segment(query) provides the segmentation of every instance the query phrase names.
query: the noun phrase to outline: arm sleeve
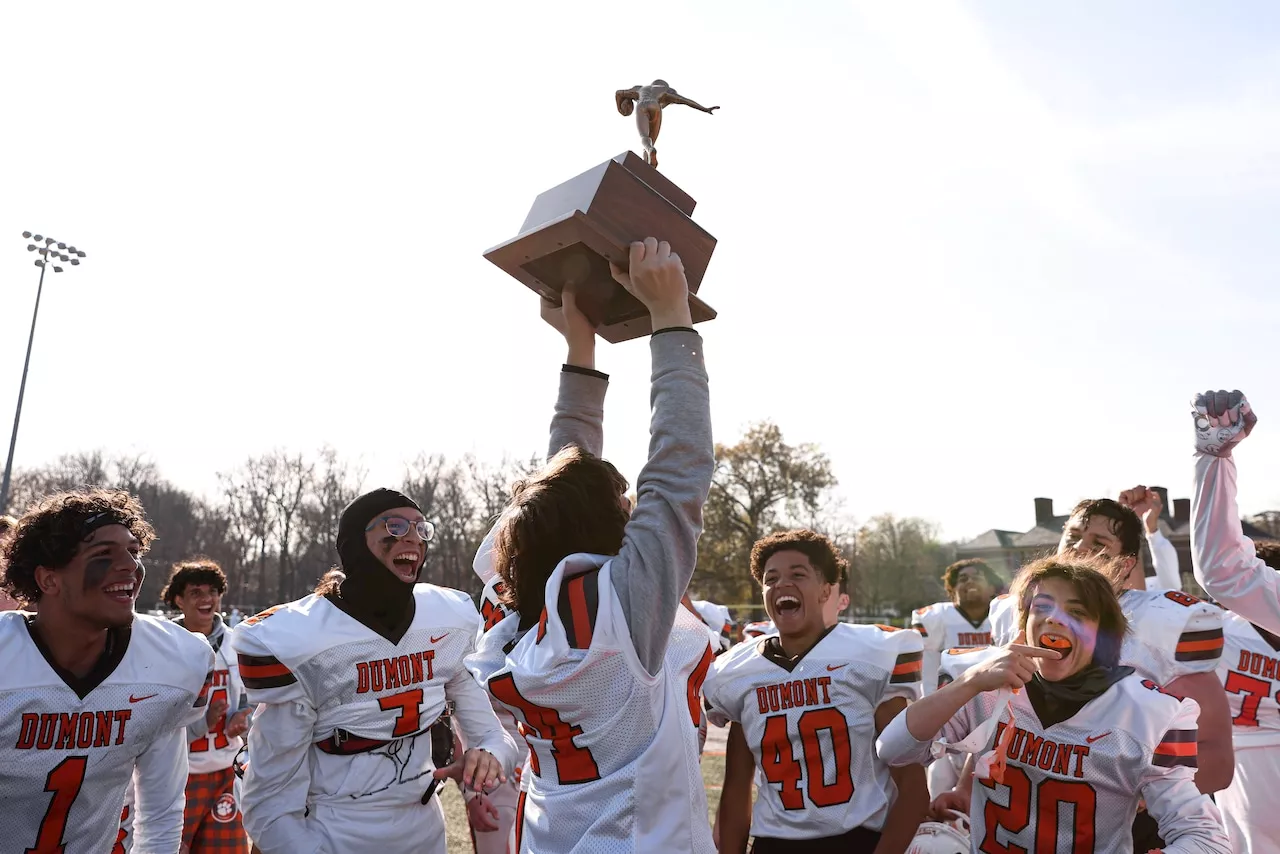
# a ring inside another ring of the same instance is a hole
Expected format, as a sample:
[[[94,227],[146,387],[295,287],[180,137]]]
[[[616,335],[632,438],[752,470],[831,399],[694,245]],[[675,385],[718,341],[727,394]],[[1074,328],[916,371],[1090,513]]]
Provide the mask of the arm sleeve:
[[[916,610],[913,614],[910,628],[919,634],[923,642],[922,686],[927,686],[924,693],[930,693],[936,689],[943,642],[943,630],[937,617],[937,613],[931,606]]]
[[[927,765],[933,761],[931,748],[934,740],[917,740],[908,730],[905,713],[896,715],[876,740],[877,755],[888,765],[895,767],[913,764]],[[954,744],[964,739],[973,729],[971,718],[972,703],[967,703],[945,724],[938,736],[945,738],[948,743]]]
[[[654,335],[650,340],[652,359],[651,402],[652,407],[649,458],[638,479],[636,507],[626,527],[622,547],[611,566],[612,579],[639,661],[649,674],[659,673],[677,609],[694,571],[704,503],[708,494],[715,462],[711,431],[708,378],[704,365],[701,335],[691,330],[673,330]]]
[[[601,456],[603,447],[603,407],[608,384],[607,377],[599,372],[566,368],[560,374],[559,391],[551,424],[548,457],[553,456],[568,445],[576,445],[596,456]]]
[[[1147,588],[1151,590],[1160,590],[1164,589],[1181,590],[1182,586],[1178,555],[1175,547],[1161,531],[1157,530],[1154,534],[1150,535],[1147,540],[1156,577],[1147,579]]]
[[[1196,476],[1192,504],[1191,546],[1195,578],[1212,598],[1254,624],[1274,633],[1280,633],[1280,575],[1257,557],[1252,541],[1244,536],[1236,501],[1236,467],[1233,459],[1198,453],[1196,463]]]
[[[446,685],[446,694],[454,703],[454,717],[458,724],[459,734],[466,749],[481,749],[487,751],[500,762],[505,776],[512,777],[518,756],[517,744],[507,732],[495,713],[488,692],[477,683],[467,669],[460,669]]]
[[[173,854],[181,848],[184,819],[185,793],[189,769],[186,727],[175,727],[164,732],[137,757],[135,779],[136,814],[133,850],[139,854]]]
[[[245,830],[262,854],[291,854],[302,851],[333,854],[306,816],[307,798],[310,785],[309,757],[316,718],[316,710],[306,702],[286,701],[259,705],[248,738],[250,760],[244,775],[241,802]]]
[[[895,656],[885,689],[880,701],[881,704],[895,697],[905,698],[909,703],[921,699],[925,650],[921,643],[928,643],[914,632],[901,631],[889,633],[890,653]]]
[[[1168,729],[1155,749],[1140,786],[1148,811],[1158,824],[1160,836],[1167,842],[1163,850],[1167,854],[1228,854],[1231,849],[1217,808],[1208,796],[1200,793],[1194,783],[1194,770],[1196,766],[1196,722],[1198,707],[1194,701],[1183,700]]]

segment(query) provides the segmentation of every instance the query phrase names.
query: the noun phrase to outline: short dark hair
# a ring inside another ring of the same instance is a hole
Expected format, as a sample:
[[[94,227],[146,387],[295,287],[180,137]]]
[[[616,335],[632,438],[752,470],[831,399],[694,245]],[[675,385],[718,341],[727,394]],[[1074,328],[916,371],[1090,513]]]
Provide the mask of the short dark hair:
[[[92,488],[58,493],[39,500],[20,517],[11,534],[0,545],[0,589],[23,604],[32,605],[39,601],[42,594],[35,577],[37,568],[63,569],[70,563],[88,535],[105,524],[123,525],[138,540],[142,554],[155,538],[155,532],[145,518],[145,512],[138,499],[123,490]],[[94,524],[87,533],[84,527],[92,520]]]
[[[1119,539],[1123,557],[1138,557],[1144,537],[1144,523],[1132,509],[1108,498],[1082,500],[1074,507],[1069,515],[1068,520],[1079,517],[1082,524],[1087,526],[1095,516],[1108,520],[1109,530]]]
[[[1025,630],[1032,596],[1036,585],[1045,579],[1058,578],[1071,584],[1090,618],[1097,620],[1099,626],[1094,655],[1094,663],[1113,668],[1119,664],[1121,649],[1129,626],[1110,578],[1106,572],[1108,561],[1097,557],[1065,555],[1040,559],[1026,566],[1014,581],[1011,591],[1019,608],[1019,627]]]
[[[984,561],[976,558],[961,560],[953,563],[946,568],[941,578],[944,584],[948,599],[953,596],[959,574],[965,569],[972,567],[979,568],[987,582],[997,593],[1004,587],[1004,580]]]
[[[577,446],[570,444],[551,457],[543,468],[530,477],[513,483],[511,499],[496,524],[492,556],[495,568],[505,584],[504,604],[527,617],[540,614],[544,606],[546,581],[562,560],[573,553],[587,553],[611,556],[619,553],[630,514],[620,505],[629,483],[612,464]]]
[[[793,550],[805,554],[813,566],[821,572],[825,581],[830,584],[838,584],[848,576],[848,564],[835,545],[828,537],[808,529],[799,529],[774,533],[759,540],[752,546],[750,570],[754,579],[761,584],[766,563],[775,553],[786,550]]]
[[[177,608],[176,597],[184,596],[187,587],[195,585],[208,585],[219,594],[225,594],[227,587],[227,578],[220,565],[212,559],[204,556],[197,556],[174,564],[168,581],[160,595],[163,602],[170,607]]]
[[[1280,571],[1280,541],[1267,539],[1269,540],[1255,540],[1254,544],[1257,557],[1262,560],[1266,565],[1275,570]]]

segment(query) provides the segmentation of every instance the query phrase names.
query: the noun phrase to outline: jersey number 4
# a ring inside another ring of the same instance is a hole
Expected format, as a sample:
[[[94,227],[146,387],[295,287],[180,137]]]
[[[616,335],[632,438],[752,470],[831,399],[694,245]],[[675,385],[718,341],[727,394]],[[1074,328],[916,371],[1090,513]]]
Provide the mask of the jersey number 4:
[[[1261,701],[1271,696],[1271,681],[1259,679],[1233,670],[1229,672],[1223,686],[1228,693],[1244,694],[1240,713],[1232,719],[1233,725],[1259,727],[1258,713]]]
[[[229,741],[224,731],[226,720],[225,713],[211,729],[207,735],[191,742],[190,751],[194,753],[207,752],[210,748],[210,737],[212,736],[214,749],[221,749],[228,746]],[[225,688],[219,688],[214,690],[208,701],[211,707],[220,701],[226,702],[229,694]]]
[[[25,850],[24,854],[66,854],[66,847],[63,840],[70,810],[79,793],[84,780],[88,757],[74,756],[65,759],[48,774],[44,791],[52,793],[52,798],[39,827],[34,846]]]
[[[558,780],[562,784],[578,784],[601,779],[598,767],[590,750],[575,743],[573,738],[584,733],[581,727],[564,722],[556,710],[534,704],[521,694],[509,672],[490,679],[489,684],[491,695],[509,707],[519,710],[528,728],[538,738],[549,742]],[[537,751],[531,751],[531,764],[535,773],[540,773]]]
[[[1088,783],[1049,778],[1041,782],[1036,790],[1035,842],[1031,850],[1038,852],[1059,850],[1056,846],[1070,834],[1071,845],[1067,850],[1074,854],[1093,854],[1095,847],[1094,833],[1096,810],[1096,793]],[[1011,765],[1006,767],[1002,785],[1009,789],[1009,806],[1003,807],[988,798],[984,811],[984,840],[979,849],[984,854],[1026,854],[1026,849],[1013,844],[1000,844],[996,837],[997,828],[1002,828],[1010,834],[1021,834],[1032,821],[1031,806],[1032,784],[1024,769]],[[1073,819],[1070,829],[1059,827],[1059,806],[1069,806]],[[989,788],[998,785],[989,779],[981,782]]]
[[[801,756],[797,758],[793,748],[786,715],[774,715],[766,719],[761,746],[761,769],[767,781],[778,786],[779,799],[787,811],[804,810],[805,805],[799,782],[807,776],[807,793],[809,801],[819,808],[847,803],[854,794],[851,766],[851,749],[847,719],[837,708],[827,707],[807,711],[800,715],[796,725],[801,738]],[[834,755],[834,780],[828,784],[825,774],[823,750],[817,734],[824,730],[828,731]]]

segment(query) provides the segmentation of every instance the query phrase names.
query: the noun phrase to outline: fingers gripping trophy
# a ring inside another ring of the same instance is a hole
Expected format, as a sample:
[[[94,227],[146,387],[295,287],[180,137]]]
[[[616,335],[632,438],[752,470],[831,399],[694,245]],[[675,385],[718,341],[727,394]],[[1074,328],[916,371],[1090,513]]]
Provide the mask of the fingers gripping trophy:
[[[653,264],[656,258],[681,269],[688,284],[688,312],[692,324],[714,319],[716,312],[697,296],[717,240],[693,221],[694,199],[658,170],[655,143],[662,124],[662,109],[675,103],[711,114],[720,107],[706,107],[681,96],[663,80],[615,92],[616,109],[624,115],[635,114],[644,158],[628,150],[537,196],[517,236],[484,252],[484,257],[544,298],[543,318],[554,325],[563,322],[566,310],[583,315],[601,338],[614,343],[646,336],[657,328],[640,294],[627,281],[631,265],[640,260]]]

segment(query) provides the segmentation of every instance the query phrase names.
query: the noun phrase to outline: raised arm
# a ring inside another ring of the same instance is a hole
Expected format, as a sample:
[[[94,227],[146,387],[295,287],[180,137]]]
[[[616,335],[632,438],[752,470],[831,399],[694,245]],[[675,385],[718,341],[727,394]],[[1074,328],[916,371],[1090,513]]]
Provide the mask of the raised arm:
[[[603,407],[609,376],[595,370],[595,327],[577,307],[574,293],[566,288],[562,295],[562,304],[558,307],[546,300],[542,301],[542,317],[564,335],[569,350],[561,372],[559,391],[551,424],[548,457],[553,456],[568,445],[575,445],[599,457],[603,452]]]
[[[712,113],[720,108],[719,106],[707,108],[692,100],[671,91],[666,94],[662,99],[667,103],[688,106],[703,112]]]
[[[702,509],[709,490],[715,460],[710,421],[708,379],[704,364],[702,339],[691,327],[687,282],[681,261],[668,244],[651,238],[631,245],[629,275],[614,267],[614,276],[649,309],[654,331],[650,344],[652,357],[650,446],[648,461],[637,479],[637,499],[619,554],[612,562],[612,579],[640,662],[651,675],[659,672],[677,610],[695,568],[697,541],[702,529]]]
[[[1280,634],[1280,582],[1276,572],[1257,556],[1252,541],[1244,536],[1236,500],[1236,468],[1230,450],[1250,433],[1257,419],[1241,393],[1211,392],[1197,397],[1193,414],[1196,420],[1196,473],[1192,505],[1191,547],[1195,578],[1212,598],[1256,625]]]

